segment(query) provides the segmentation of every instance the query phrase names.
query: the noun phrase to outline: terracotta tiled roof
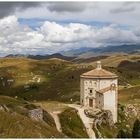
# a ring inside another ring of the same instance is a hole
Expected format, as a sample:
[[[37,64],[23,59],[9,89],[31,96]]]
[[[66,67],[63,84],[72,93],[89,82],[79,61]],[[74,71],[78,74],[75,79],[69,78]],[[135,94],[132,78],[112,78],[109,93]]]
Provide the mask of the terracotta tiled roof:
[[[104,78],[113,78],[117,77],[117,75],[108,71],[101,68],[102,69],[96,69],[98,68],[95,69],[90,71],[82,74],[81,77],[87,77],[91,78],[89,77],[93,78],[91,77]]]
[[[104,88],[96,92],[101,93],[102,93],[102,94],[107,92],[107,91],[111,90],[111,89],[110,85],[109,87]]]
[[[105,93],[108,91],[112,90],[116,90],[116,87],[110,86],[108,87],[107,87],[97,91],[96,92],[104,94]]]
[[[117,76],[117,75],[108,71],[104,69],[102,69],[101,62],[99,61],[97,61],[97,68],[88,72],[82,74],[81,77],[94,78],[116,78]]]

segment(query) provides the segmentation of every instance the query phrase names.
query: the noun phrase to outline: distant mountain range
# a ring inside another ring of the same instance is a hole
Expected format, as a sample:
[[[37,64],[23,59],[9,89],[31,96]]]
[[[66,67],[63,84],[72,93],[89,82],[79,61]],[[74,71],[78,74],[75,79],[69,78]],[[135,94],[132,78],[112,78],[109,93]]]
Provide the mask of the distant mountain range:
[[[74,49],[67,51],[60,52],[64,55],[71,56],[81,56],[81,55],[85,56],[83,55],[88,56],[94,56],[107,54],[116,53],[128,53],[126,54],[139,53],[140,51],[140,45],[135,44],[133,45],[125,45],[111,46],[96,48],[91,48],[83,47],[85,48]]]
[[[76,57],[65,56],[60,54],[61,53],[54,53],[56,54],[47,55],[49,54],[43,55],[28,55],[18,54],[14,55],[12,54],[5,56],[9,58],[10,57],[11,58],[20,57],[24,57],[32,59],[41,60],[49,59],[53,58],[57,58],[69,61],[75,59]]]
[[[83,47],[85,48],[74,49],[67,51],[63,51],[59,53],[55,53],[50,55],[49,54],[43,55],[28,55],[18,54],[14,55],[12,54],[5,56],[8,57],[24,57],[38,60],[42,60],[54,58],[57,58],[69,61],[75,60],[75,58],[77,62],[78,58],[84,58],[84,57],[88,58],[92,58],[93,60],[98,59],[94,57],[101,56],[105,57],[105,55],[109,55],[115,53],[120,53],[131,54],[136,53],[140,54],[140,45],[135,44],[133,45],[125,45],[111,46],[96,48],[91,48]]]

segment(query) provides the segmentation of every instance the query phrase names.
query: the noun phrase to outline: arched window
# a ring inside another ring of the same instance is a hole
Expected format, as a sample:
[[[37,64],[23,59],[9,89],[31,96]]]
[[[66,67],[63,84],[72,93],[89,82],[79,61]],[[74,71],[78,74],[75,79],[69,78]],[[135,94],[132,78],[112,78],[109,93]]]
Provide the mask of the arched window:
[[[90,93],[93,93],[92,89],[90,89]]]

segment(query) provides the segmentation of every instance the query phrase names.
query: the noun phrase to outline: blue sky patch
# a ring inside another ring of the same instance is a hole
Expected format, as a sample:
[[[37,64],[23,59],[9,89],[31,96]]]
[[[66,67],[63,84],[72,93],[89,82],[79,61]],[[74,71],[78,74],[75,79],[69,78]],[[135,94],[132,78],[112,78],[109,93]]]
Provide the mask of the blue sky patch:
[[[63,25],[71,23],[79,23],[87,25],[94,26],[98,28],[100,28],[108,26],[112,24],[113,23],[108,22],[92,21],[82,21],[70,20],[66,20],[60,21],[56,20],[54,21],[54,20],[52,21],[47,19],[39,18],[34,18],[30,19],[26,18],[19,18],[18,20],[21,25],[27,25],[34,30],[36,30],[38,28],[46,21],[55,22],[59,24]],[[123,25],[116,25],[115,28],[119,28],[121,29],[128,30],[129,28],[129,26]]]

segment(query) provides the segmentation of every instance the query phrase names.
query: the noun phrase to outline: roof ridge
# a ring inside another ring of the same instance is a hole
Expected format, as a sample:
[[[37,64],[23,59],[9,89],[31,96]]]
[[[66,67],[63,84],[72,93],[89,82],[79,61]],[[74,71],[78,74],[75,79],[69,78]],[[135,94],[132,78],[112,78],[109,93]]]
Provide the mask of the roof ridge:
[[[104,69],[103,68],[99,69],[96,68],[96,69],[91,70],[82,74],[81,76],[87,77],[85,76],[90,77],[117,77],[117,75],[111,72]]]
[[[116,88],[116,86],[112,85],[109,86],[104,88],[96,91],[96,92],[104,94],[102,93],[105,93],[110,90],[115,90]]]
[[[108,91],[111,90],[111,86],[107,86],[109,87],[106,87],[95,92],[104,93]]]

